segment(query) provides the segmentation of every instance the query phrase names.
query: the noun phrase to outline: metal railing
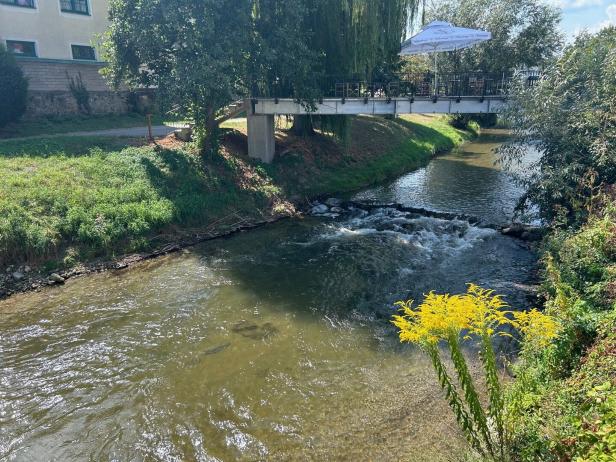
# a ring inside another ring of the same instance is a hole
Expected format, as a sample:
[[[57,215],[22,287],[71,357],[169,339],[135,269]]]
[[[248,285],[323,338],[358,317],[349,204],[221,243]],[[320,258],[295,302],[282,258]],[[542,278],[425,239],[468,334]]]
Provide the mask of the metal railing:
[[[429,98],[496,97],[507,97],[512,83],[517,82],[527,86],[534,86],[542,76],[537,70],[512,73],[447,73],[435,75],[434,73],[412,73],[396,74],[380,81],[369,81],[354,77],[328,77],[320,80],[321,98],[383,98],[406,97],[410,98],[419,97]],[[298,97],[291,89],[284,90],[274,85],[270,93],[272,98],[285,98]]]

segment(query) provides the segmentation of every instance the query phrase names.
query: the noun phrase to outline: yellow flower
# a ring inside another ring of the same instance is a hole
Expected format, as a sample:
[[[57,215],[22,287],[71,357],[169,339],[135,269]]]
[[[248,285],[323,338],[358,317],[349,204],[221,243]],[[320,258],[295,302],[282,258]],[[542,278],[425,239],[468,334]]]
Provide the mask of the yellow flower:
[[[525,312],[514,312],[512,324],[516,329],[520,331],[526,340],[534,343],[540,347],[547,347],[551,342],[559,333],[560,327],[556,320],[552,317],[544,314],[535,309]]]
[[[401,314],[393,316],[392,322],[399,330],[400,341],[423,345],[434,344],[441,340],[448,340],[453,335],[457,336],[463,331],[468,332],[466,339],[472,334],[490,337],[494,335],[509,335],[498,328],[509,325],[519,330],[525,337],[542,345],[547,345],[557,335],[558,327],[554,319],[535,310],[527,312],[514,312],[505,310],[508,306],[500,295],[495,295],[494,291],[485,289],[470,283],[466,294],[455,295],[430,293],[424,296],[423,302],[414,309],[412,300],[397,303]]]

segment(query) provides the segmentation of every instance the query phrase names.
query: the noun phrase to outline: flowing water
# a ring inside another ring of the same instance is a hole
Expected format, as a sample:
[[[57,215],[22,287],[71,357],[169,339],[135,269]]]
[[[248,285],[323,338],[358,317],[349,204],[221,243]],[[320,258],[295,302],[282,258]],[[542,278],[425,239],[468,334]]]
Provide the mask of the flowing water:
[[[394,328],[387,322],[396,300],[417,297],[429,290],[462,291],[471,280],[505,293],[516,308],[527,305],[526,285],[532,278],[534,255],[515,241],[461,220],[440,220],[384,208],[371,211],[353,210],[335,219],[310,218],[287,221],[215,241],[131,269],[67,281],[67,286],[14,297],[0,303],[0,461],[93,461],[372,460],[439,461],[463,453],[465,445],[443,399],[428,361],[420,352],[397,341]],[[356,198],[398,201],[425,208],[473,213],[491,221],[505,221],[519,192],[506,174],[493,167],[491,149],[497,140],[487,135],[457,153],[434,160],[429,166],[384,186],[360,193]]]

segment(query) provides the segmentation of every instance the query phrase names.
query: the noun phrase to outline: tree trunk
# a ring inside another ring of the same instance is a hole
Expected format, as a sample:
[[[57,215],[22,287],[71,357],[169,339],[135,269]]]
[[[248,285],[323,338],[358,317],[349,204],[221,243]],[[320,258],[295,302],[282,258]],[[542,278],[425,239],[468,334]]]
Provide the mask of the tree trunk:
[[[204,129],[200,136],[199,145],[202,156],[214,155],[218,152],[219,144],[219,126],[217,121],[216,121],[214,112],[208,109],[203,121],[203,127]]]
[[[311,116],[295,116],[293,124],[291,131],[294,135],[303,137],[312,136],[315,134],[312,118]]]

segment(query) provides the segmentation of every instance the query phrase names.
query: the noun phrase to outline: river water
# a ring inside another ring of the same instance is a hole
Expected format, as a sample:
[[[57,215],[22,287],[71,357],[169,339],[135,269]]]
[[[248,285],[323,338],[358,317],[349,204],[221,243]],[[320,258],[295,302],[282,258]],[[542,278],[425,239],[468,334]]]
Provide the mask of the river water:
[[[535,256],[516,241],[464,221],[429,218],[385,208],[371,211],[353,210],[338,217],[289,220],[228,238],[213,241],[131,269],[71,280],[64,287],[18,296],[0,303],[0,461],[95,461],[368,460],[440,461],[462,453],[465,446],[436,383],[430,364],[421,352],[397,341],[394,328],[387,323],[396,300],[418,297],[429,290],[463,291],[467,282],[476,282],[504,293],[515,308],[527,307],[527,284],[531,281]],[[469,213],[492,222],[505,222],[520,192],[507,174],[494,167],[492,150],[500,140],[498,132],[489,132],[458,152],[436,159],[428,166],[388,184],[359,193],[354,199],[392,200],[430,209]]]

